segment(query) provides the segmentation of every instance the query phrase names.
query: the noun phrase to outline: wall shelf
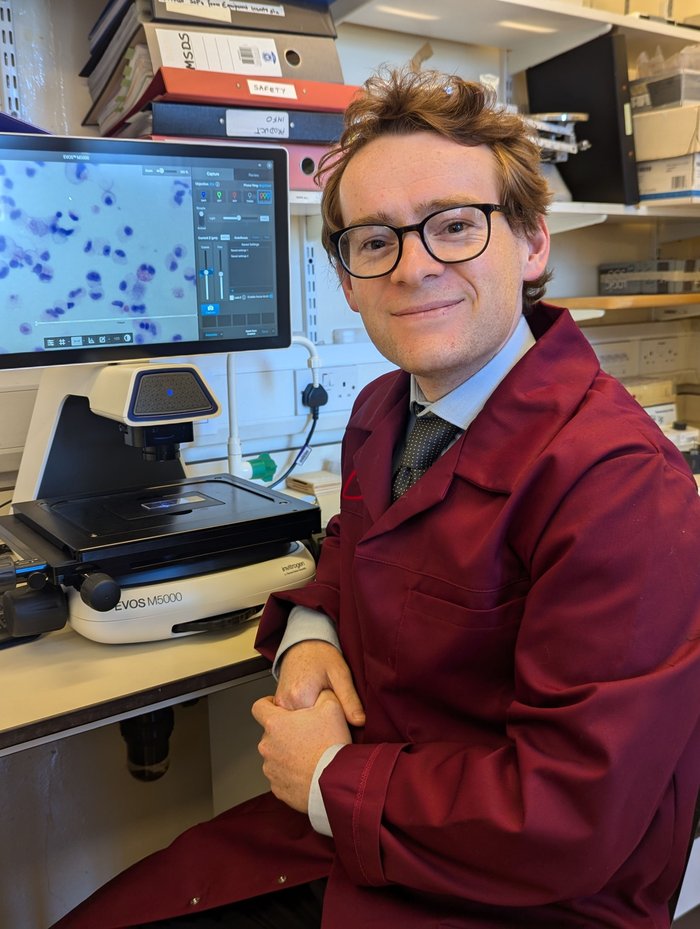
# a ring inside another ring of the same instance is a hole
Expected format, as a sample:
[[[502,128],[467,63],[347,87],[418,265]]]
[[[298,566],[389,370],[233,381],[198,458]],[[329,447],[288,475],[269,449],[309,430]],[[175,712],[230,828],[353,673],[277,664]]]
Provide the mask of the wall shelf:
[[[346,22],[380,29],[419,34],[425,37],[499,48],[508,51],[511,73],[522,70],[594,38],[616,27],[626,33],[630,57],[633,61],[641,50],[653,51],[660,44],[665,55],[668,50],[700,41],[700,33],[694,29],[631,15],[621,15],[563,0],[469,0],[467,15],[464,0],[435,0],[427,6],[423,0],[402,0],[402,4],[389,6],[377,0],[335,0],[330,7],[337,23]]]
[[[657,294],[606,296],[562,297],[551,298],[558,305],[566,307],[573,311],[592,310],[597,311],[643,309],[659,309],[671,307],[694,305],[700,306],[700,294]]]

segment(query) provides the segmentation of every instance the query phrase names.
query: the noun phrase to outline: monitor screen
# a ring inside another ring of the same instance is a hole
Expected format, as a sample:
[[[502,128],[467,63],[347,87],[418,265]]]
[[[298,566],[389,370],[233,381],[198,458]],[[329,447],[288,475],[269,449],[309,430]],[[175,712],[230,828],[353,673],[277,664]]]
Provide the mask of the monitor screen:
[[[286,153],[282,148],[40,135],[0,134],[0,369],[285,347],[290,344],[288,206]]]

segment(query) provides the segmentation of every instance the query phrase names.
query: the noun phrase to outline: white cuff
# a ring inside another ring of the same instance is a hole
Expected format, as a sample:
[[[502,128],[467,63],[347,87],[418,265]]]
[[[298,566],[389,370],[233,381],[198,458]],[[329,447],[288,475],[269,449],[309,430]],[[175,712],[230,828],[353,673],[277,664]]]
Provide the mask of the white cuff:
[[[315,832],[332,837],[332,831],[326,811],[324,802],[320,787],[320,777],[325,769],[335,757],[339,750],[344,747],[343,743],[331,746],[324,751],[316,766],[309,791],[308,812],[310,822]]]
[[[294,645],[307,640],[321,640],[333,645],[340,651],[339,639],[334,625],[327,615],[307,607],[295,606],[291,611],[288,618],[286,629],[274,660],[272,670],[273,677],[278,680],[280,662],[285,652]]]

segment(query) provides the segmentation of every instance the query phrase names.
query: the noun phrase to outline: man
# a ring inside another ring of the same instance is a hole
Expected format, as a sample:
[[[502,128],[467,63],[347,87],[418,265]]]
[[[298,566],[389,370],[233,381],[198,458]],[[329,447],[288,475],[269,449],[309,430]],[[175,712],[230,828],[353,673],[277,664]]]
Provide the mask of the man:
[[[59,925],[68,929],[144,924],[288,927],[293,913],[303,912],[302,925],[341,929],[361,926],[459,929],[529,927],[658,927],[669,924],[668,903],[682,873],[700,775],[700,505],[692,476],[681,457],[619,383],[601,372],[595,355],[566,312],[540,303],[548,275],[547,189],[538,168],[538,155],[519,119],[497,108],[485,88],[439,74],[398,72],[372,78],[349,110],[336,161],[329,163],[323,201],[324,241],[337,266],[344,294],[381,352],[401,369],[370,384],[358,397],[344,440],[341,513],[329,525],[314,584],[270,599],[257,641],[280,675],[275,696],[257,702],[252,711],[264,730],[259,748],[272,792],[196,828],[112,883]],[[254,897],[244,913],[230,902]],[[434,463],[420,459],[425,448],[438,455]]]

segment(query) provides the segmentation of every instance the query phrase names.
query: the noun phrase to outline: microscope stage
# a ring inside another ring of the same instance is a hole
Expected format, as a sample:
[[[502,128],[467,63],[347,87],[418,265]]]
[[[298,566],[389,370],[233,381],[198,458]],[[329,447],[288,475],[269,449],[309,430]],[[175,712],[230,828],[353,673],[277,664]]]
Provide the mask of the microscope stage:
[[[289,542],[307,538],[320,529],[320,512],[317,506],[268,489],[243,479],[224,474],[183,480],[111,493],[79,495],[15,503],[13,509],[18,519],[79,562],[146,555],[151,559],[156,552],[182,552],[186,549],[197,555],[222,549],[228,550],[270,543]]]

